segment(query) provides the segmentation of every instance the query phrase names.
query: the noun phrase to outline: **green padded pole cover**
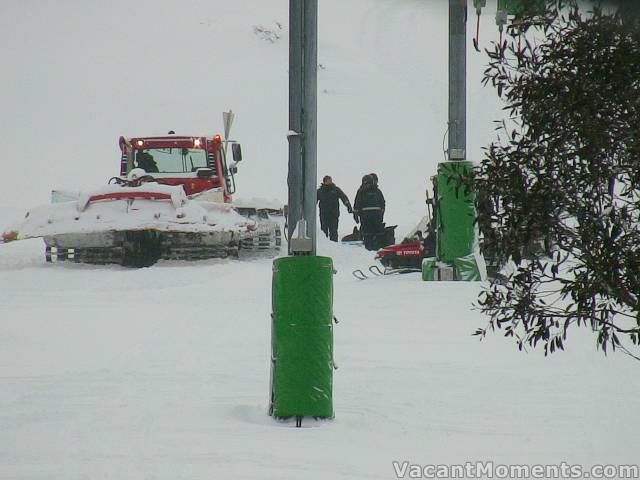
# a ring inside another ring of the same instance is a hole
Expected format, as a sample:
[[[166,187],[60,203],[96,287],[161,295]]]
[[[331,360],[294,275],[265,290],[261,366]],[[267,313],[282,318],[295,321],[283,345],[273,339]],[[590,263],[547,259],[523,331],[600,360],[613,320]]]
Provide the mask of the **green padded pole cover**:
[[[332,401],[333,359],[333,264],[331,258],[318,256],[291,256],[276,259],[273,263],[272,292],[272,349],[270,414],[276,417],[307,416],[332,418],[334,414]]]
[[[472,253],[475,241],[475,219],[474,194],[464,192],[464,187],[460,187],[456,179],[470,172],[472,168],[472,162],[466,161],[453,161],[438,164],[438,194],[439,198],[437,215],[438,221],[437,256],[439,260],[451,263],[457,258],[466,256]]]
[[[435,281],[435,274],[437,263],[437,258],[434,257],[424,258],[421,266],[422,276],[422,280],[427,281]]]

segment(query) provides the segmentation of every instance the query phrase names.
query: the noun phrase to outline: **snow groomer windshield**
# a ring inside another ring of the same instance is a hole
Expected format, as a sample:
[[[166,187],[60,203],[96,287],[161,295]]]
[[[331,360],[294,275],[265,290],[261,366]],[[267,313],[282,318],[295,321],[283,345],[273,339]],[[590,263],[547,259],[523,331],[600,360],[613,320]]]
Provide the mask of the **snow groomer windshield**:
[[[150,149],[136,150],[135,163],[137,167],[141,168],[150,173],[178,173],[193,172],[200,168],[207,167],[207,162],[206,153],[203,149],[183,148],[148,148]]]

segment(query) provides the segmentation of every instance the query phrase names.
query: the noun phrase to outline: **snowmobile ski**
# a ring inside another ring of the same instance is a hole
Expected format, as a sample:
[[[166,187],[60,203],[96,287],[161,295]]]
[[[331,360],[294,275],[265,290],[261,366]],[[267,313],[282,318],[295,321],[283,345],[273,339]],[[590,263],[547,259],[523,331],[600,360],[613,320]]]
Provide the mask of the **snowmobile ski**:
[[[352,271],[352,275],[359,280],[365,280],[377,277],[389,276],[390,275],[412,273],[420,272],[422,270],[415,268],[408,267],[392,268],[387,268],[381,269],[376,265],[371,265],[368,269],[369,275],[361,269],[357,269]]]

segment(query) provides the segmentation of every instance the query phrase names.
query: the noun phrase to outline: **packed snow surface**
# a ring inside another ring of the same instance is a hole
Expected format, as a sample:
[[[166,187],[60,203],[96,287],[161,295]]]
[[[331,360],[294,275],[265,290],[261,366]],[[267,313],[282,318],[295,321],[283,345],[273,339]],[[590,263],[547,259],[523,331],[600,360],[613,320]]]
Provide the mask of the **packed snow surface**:
[[[396,479],[393,461],[421,464],[453,464],[482,461],[510,464],[637,464],[640,394],[636,362],[621,354],[601,355],[589,331],[569,331],[568,351],[546,358],[538,351],[521,353],[512,342],[494,334],[481,342],[471,334],[487,321],[472,305],[483,285],[476,283],[423,283],[417,273],[356,281],[350,271],[373,264],[372,254],[355,245],[335,245],[320,237],[317,252],[332,257],[336,268],[334,310],[339,322],[335,327],[334,421],[319,423],[306,419],[301,430],[268,417],[272,261],[161,262],[147,269],[45,263],[39,238],[0,246],[0,479]],[[86,2],[67,0],[60,2],[4,2],[0,8],[1,61],[5,68],[0,85],[4,179],[0,202],[0,226],[9,225],[35,205],[47,203],[51,189],[78,191],[105,181],[119,170],[118,137],[147,131],[214,132],[221,130],[220,111],[232,108],[237,115],[232,136],[243,143],[244,161],[239,165],[238,196],[287,200],[287,0]],[[320,4],[319,85],[319,177],[329,173],[351,199],[363,174],[376,171],[388,204],[386,219],[403,235],[424,215],[424,190],[442,155],[442,137],[446,128],[446,1],[324,0]],[[469,153],[474,160],[491,138],[500,110],[493,92],[479,87],[485,57],[469,49]],[[496,36],[491,0],[481,26],[483,46]],[[343,209],[340,234],[350,233],[354,223]]]

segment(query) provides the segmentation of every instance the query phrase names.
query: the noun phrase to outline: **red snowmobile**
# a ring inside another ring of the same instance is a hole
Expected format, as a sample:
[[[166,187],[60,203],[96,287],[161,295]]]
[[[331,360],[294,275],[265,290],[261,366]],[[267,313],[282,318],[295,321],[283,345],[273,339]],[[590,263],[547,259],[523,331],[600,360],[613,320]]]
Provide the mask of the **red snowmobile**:
[[[399,243],[393,244],[378,250],[375,257],[385,268],[394,270],[398,269],[416,271],[420,271],[423,259],[435,255],[435,229],[432,222],[428,216],[424,216],[415,228]]]

